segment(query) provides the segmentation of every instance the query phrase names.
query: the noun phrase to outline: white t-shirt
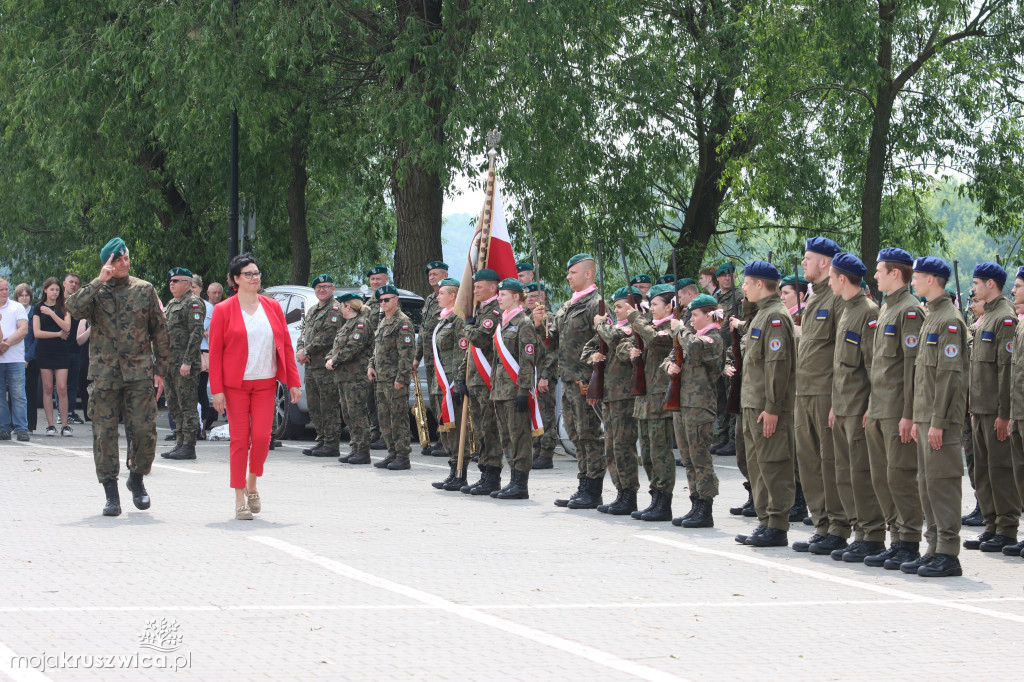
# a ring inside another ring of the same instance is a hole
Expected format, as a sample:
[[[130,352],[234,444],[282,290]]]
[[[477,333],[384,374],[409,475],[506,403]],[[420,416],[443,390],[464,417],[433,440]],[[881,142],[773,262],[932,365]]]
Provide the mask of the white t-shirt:
[[[0,331],[5,339],[17,331],[18,320],[28,323],[27,311],[24,306],[13,299],[8,299],[8,303],[0,308]],[[0,354],[0,363],[24,363],[24,339],[13,346],[6,353]]]
[[[214,305],[208,301],[204,301],[206,310],[206,314],[204,319],[203,328],[204,332],[208,332],[211,324]],[[209,351],[209,340],[204,336],[201,345],[201,351]]]
[[[248,346],[248,355],[243,380],[255,380],[272,378],[276,376],[277,368],[276,353],[272,327],[261,303],[257,309],[255,314],[251,315],[242,310],[243,319],[246,327]]]

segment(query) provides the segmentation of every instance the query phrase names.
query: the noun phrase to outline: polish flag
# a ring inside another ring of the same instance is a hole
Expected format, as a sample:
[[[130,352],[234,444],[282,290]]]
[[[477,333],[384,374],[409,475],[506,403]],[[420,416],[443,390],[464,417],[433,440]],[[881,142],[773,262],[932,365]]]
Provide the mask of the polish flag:
[[[487,266],[497,272],[500,278],[517,278],[516,262],[504,212],[500,192],[495,188],[493,207],[493,213],[490,240],[490,247],[488,251]]]

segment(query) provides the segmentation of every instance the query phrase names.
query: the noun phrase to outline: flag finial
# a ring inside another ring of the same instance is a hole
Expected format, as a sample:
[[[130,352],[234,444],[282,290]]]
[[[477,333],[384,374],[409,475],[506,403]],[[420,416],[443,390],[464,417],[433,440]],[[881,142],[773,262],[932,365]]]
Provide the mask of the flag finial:
[[[489,149],[488,154],[493,156],[497,154],[497,148],[500,144],[502,136],[500,132],[496,128],[487,133],[486,142]]]

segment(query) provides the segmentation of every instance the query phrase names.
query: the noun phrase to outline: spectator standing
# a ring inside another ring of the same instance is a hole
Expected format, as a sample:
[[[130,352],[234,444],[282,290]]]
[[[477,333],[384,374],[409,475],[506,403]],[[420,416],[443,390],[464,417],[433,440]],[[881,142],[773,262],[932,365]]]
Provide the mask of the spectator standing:
[[[81,373],[82,357],[82,348],[78,343],[78,337],[79,320],[72,317],[70,329],[66,341],[69,361],[68,365],[67,384],[68,411],[66,424],[84,424],[83,420],[76,414]],[[65,299],[75,293],[80,288],[80,276],[75,273],[69,273],[65,276],[63,286]]]
[[[25,346],[26,387],[27,421],[29,433],[35,432],[37,423],[37,414],[39,374],[38,366],[35,360],[35,349],[36,343],[32,330],[32,326],[28,324],[28,333],[24,341]],[[26,282],[15,286],[13,298],[25,307],[29,320],[32,315],[32,289]]]
[[[21,303],[10,299],[10,286],[6,279],[0,277],[0,440],[11,440],[12,430],[19,441],[29,441],[27,422],[27,400],[25,388],[24,340],[28,332],[28,321],[26,309]]]
[[[203,336],[200,348],[201,354],[201,369],[198,379],[198,400],[200,407],[200,415],[201,419],[198,438],[205,441],[208,425],[216,415],[211,405],[207,389],[208,373],[209,331],[214,305],[211,301],[203,300],[203,281],[201,276],[194,273],[192,283],[192,292],[195,296],[203,301],[205,308],[205,314],[203,324]]]
[[[60,282],[52,277],[45,280],[38,304],[33,308],[32,323],[32,332],[36,342],[36,360],[42,381],[43,408],[48,423],[46,436],[55,436],[57,432],[54,422],[52,394],[56,385],[62,436],[72,436],[72,430],[67,421],[68,413],[68,393],[67,389],[69,358],[67,338],[71,328],[71,317],[65,307],[65,300]]]

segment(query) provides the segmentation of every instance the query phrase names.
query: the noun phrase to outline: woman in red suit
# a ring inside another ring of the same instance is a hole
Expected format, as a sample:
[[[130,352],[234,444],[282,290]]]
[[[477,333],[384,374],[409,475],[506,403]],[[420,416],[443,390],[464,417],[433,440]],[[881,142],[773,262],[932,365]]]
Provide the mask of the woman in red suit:
[[[300,382],[289,331],[279,303],[275,299],[257,294],[261,285],[258,263],[251,254],[241,254],[229,262],[227,281],[238,294],[215,306],[209,329],[209,378],[214,409],[221,414],[227,413],[230,437],[230,484],[236,494],[236,519],[249,520],[261,510],[261,502],[255,480],[262,475],[271,439],[276,387],[278,380],[288,386],[292,403],[297,402],[301,394]]]

